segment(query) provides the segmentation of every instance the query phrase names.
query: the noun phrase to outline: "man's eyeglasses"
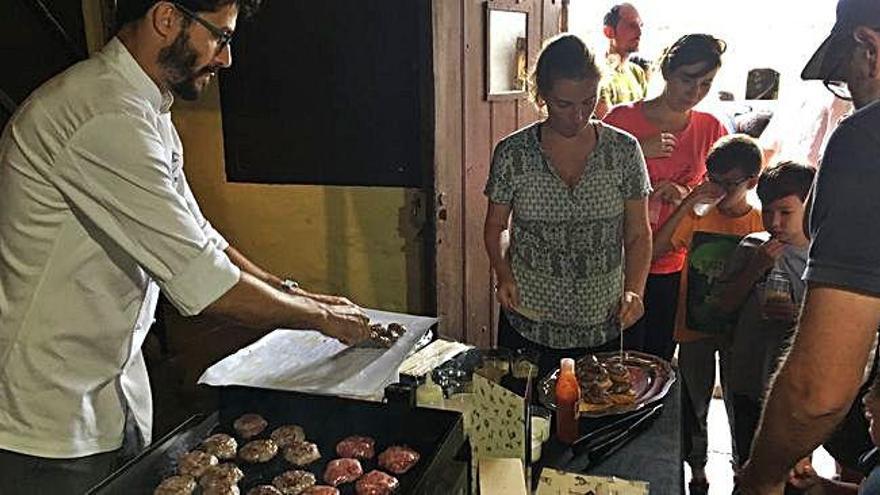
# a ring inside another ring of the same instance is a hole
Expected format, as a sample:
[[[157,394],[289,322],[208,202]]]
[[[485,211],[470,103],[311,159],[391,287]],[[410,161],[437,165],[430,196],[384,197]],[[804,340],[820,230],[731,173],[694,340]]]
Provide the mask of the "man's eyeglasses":
[[[706,177],[707,180],[727,190],[732,190],[736,188],[745,183],[755,176],[748,176],[737,179],[729,180],[724,180],[718,177],[711,174],[707,174]]]
[[[218,43],[216,52],[218,53],[222,51],[231,44],[234,32],[230,31],[221,28],[208,21],[199,15],[177,2],[171,2],[179,11],[191,19],[199,23],[213,35],[214,35]]]
[[[847,83],[843,81],[827,79],[823,81],[823,83],[826,89],[836,97],[845,101],[852,101],[852,96],[849,90]],[[849,57],[844,56],[838,61],[830,73],[832,77],[836,77],[839,73],[844,64],[849,62]]]

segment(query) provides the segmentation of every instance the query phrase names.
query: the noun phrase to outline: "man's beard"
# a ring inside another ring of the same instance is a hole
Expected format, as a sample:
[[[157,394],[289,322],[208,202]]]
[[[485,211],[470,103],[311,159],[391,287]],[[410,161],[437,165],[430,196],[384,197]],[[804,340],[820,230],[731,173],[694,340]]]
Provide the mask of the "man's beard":
[[[196,84],[196,79],[207,73],[216,72],[220,67],[209,65],[197,70],[195,68],[199,53],[190,45],[190,39],[187,31],[181,31],[177,37],[171,45],[161,49],[158,58],[158,62],[165,72],[168,84],[172,92],[184,100],[191,101],[196,100],[202,91]]]

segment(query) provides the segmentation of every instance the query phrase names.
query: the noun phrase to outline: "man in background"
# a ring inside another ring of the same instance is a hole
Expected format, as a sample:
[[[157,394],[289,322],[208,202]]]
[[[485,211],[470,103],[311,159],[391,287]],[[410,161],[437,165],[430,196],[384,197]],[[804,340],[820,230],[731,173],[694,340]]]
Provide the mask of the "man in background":
[[[639,14],[635,7],[629,3],[622,3],[612,7],[604,17],[603,35],[610,41],[606,56],[606,66],[600,86],[600,95],[595,112],[597,118],[602,118],[615,105],[644,99],[647,93],[647,75],[640,66],[630,61],[630,56],[639,50],[643,24]]]

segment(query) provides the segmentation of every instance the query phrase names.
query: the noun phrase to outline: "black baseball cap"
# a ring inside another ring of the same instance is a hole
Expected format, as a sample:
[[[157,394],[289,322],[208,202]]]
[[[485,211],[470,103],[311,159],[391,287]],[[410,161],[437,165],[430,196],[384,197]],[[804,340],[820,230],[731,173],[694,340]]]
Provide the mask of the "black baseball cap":
[[[840,80],[842,75],[833,73],[842,65],[843,61],[849,54],[847,49],[853,41],[852,33],[857,26],[867,26],[873,28],[880,28],[880,0],[840,0],[837,5],[836,16],[836,22],[829,35],[814,54],[804,68],[801,74],[803,80]]]

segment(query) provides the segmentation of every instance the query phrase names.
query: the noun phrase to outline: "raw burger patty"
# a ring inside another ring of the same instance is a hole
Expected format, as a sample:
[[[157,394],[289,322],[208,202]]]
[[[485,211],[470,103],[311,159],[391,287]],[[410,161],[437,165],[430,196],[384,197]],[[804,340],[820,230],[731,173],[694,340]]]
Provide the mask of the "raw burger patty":
[[[307,471],[294,470],[287,471],[277,476],[273,479],[272,484],[285,495],[299,495],[307,488],[315,485],[316,479],[314,475]]]
[[[397,474],[404,474],[416,464],[420,457],[419,453],[412,449],[404,446],[392,446],[387,449],[378,456],[379,466],[392,473]]]
[[[329,462],[324,473],[324,481],[335,487],[342,484],[351,482],[357,479],[363,474],[363,470],[358,460],[351,458],[341,458]]]
[[[316,444],[310,442],[301,441],[290,444],[291,445],[284,449],[284,458],[289,462],[298,466],[305,466],[320,459],[321,457],[319,450]]]
[[[396,478],[381,471],[373,470],[368,473],[358,480],[356,484],[356,495],[387,495],[393,493],[397,488],[399,483]]]
[[[275,429],[271,434],[270,437],[279,447],[283,448],[288,446],[297,441],[303,441],[305,438],[303,428],[297,425],[286,425]]]
[[[343,458],[350,458],[371,459],[375,456],[374,449],[375,441],[373,438],[364,436],[349,436],[338,443],[336,447],[336,451],[339,456]]]
[[[200,479],[198,484],[205,490],[215,490],[236,485],[244,478],[244,473],[234,463],[223,463],[208,468]]]
[[[245,461],[251,463],[262,463],[270,460],[278,453],[278,447],[273,440],[254,440],[244,445],[239,453],[239,457]]]
[[[243,415],[234,421],[233,427],[240,436],[245,439],[250,439],[260,434],[266,427],[268,423],[264,418],[257,414],[249,413]]]
[[[273,486],[269,485],[260,485],[250,489],[247,493],[247,495],[282,495],[282,492]]]
[[[195,450],[181,455],[178,461],[178,473],[182,475],[188,475],[197,478],[201,477],[208,468],[218,464],[218,459],[214,456],[205,452]]]
[[[221,433],[212,435],[204,440],[201,445],[202,450],[216,457],[221,460],[235,459],[238,446],[236,441],[233,437]]]
[[[193,477],[186,475],[176,475],[167,478],[162,481],[153,492],[153,495],[191,495],[196,487],[196,483]]]
[[[324,485],[316,485],[309,488],[302,492],[302,495],[340,495],[339,490],[333,487],[328,486]]]

